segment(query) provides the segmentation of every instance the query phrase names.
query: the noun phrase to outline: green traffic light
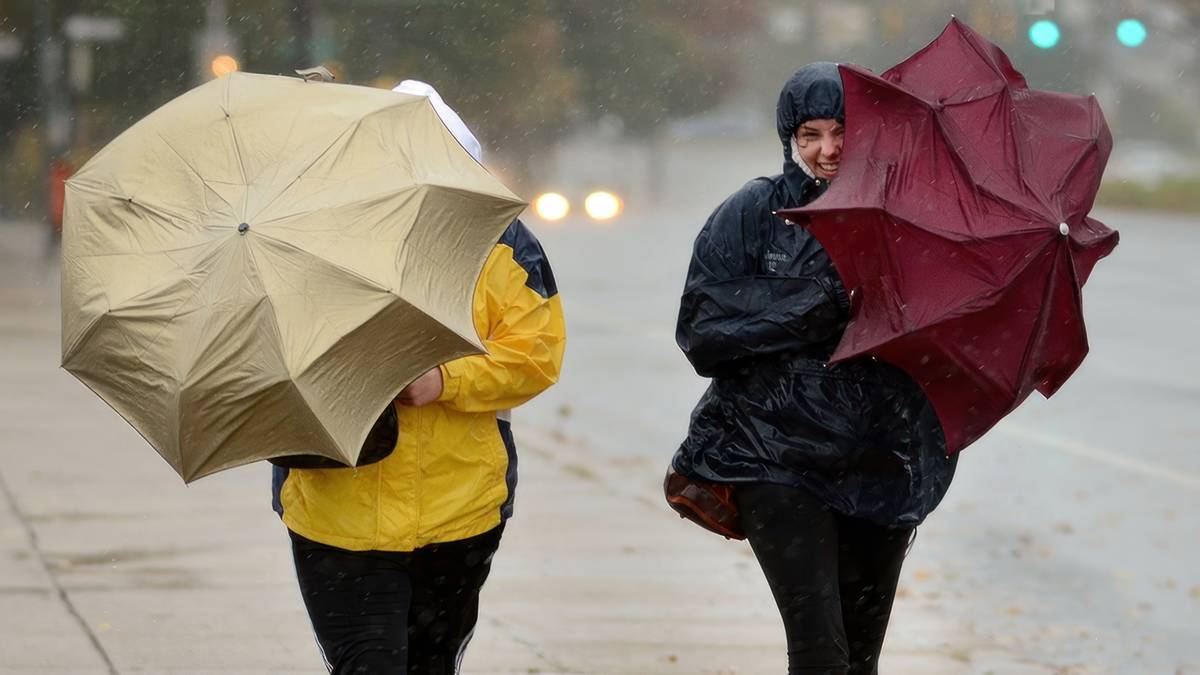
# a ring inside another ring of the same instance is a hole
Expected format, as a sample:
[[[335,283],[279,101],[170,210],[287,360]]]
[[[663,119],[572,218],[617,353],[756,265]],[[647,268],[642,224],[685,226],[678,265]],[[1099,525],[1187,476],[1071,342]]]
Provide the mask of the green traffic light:
[[[1138,47],[1147,39],[1147,30],[1144,24],[1140,21],[1136,19],[1125,19],[1118,24],[1116,31],[1116,37],[1121,44],[1127,47]]]
[[[1049,49],[1055,46],[1059,41],[1061,34],[1057,25],[1053,20],[1043,19],[1035,22],[1029,27],[1029,40],[1037,47],[1043,49]]]

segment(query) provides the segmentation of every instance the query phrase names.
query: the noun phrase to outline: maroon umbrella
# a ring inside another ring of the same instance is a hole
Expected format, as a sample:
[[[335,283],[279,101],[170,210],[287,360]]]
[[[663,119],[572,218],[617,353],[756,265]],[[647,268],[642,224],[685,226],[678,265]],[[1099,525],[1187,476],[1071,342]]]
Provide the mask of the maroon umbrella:
[[[1082,313],[1081,289],[1096,262],[1115,248],[1119,235],[1088,215],[1113,141],[1096,99],[1030,89],[1002,51],[955,18],[935,41],[879,77],[855,66],[840,66],[845,90],[847,131],[839,175],[825,195],[809,206],[780,214],[807,227],[825,247],[853,298],[852,319],[832,359],[838,361],[868,354],[901,367],[922,386],[940,417],[951,454],[971,444],[1036,389],[1048,398],[1076,370],[1089,349]]]

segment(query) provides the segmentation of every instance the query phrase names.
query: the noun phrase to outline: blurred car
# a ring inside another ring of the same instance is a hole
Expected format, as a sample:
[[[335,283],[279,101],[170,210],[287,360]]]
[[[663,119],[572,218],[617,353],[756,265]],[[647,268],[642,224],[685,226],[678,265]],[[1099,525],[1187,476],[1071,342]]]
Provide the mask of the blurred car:
[[[546,191],[539,194],[531,201],[532,211],[544,222],[555,223],[566,219],[575,209],[580,208],[589,220],[597,223],[610,222],[619,217],[624,209],[624,201],[615,191],[603,189],[587,191],[570,191],[566,194],[556,191]]]

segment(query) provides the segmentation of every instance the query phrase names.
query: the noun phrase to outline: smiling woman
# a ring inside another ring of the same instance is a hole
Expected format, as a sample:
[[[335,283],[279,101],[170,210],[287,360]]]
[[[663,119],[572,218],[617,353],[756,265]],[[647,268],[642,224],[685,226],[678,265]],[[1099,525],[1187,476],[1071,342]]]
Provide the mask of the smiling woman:
[[[717,207],[697,237],[678,316],[676,339],[698,374],[713,380],[692,414],[689,432],[672,461],[673,471],[698,489],[667,495],[672,507],[696,521],[740,525],[768,580],[785,624],[790,672],[875,672],[901,567],[914,529],[945,495],[957,460],[947,458],[936,414],[917,386],[898,369],[870,359],[834,364],[828,362],[845,329],[850,307],[847,292],[826,251],[808,230],[786,221],[776,213],[816,201],[839,173],[844,135],[843,82],[836,63],[814,63],[800,69],[783,87],[777,109],[777,128],[785,157],[782,175],[753,180]],[[707,510],[712,503],[735,512],[732,517]],[[698,495],[691,505],[670,497]]]
[[[810,176],[827,180],[834,178],[837,174],[840,162],[845,130],[843,124],[835,119],[812,119],[805,122],[798,127],[793,137],[792,151],[794,160],[807,170]]]

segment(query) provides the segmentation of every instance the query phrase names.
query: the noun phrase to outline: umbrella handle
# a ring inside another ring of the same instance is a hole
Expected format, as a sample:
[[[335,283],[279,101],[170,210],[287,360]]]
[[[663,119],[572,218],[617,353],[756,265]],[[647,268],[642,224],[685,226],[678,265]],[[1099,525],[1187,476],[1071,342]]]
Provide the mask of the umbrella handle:
[[[293,71],[306,81],[312,81],[319,80],[325,82],[331,82],[336,78],[328,69],[321,65],[314,67],[305,69],[297,69]]]

